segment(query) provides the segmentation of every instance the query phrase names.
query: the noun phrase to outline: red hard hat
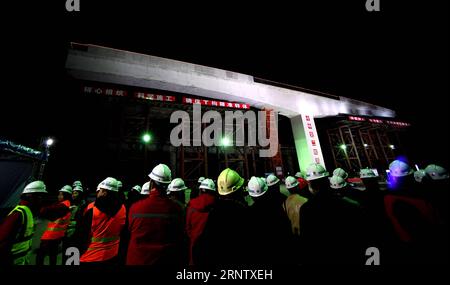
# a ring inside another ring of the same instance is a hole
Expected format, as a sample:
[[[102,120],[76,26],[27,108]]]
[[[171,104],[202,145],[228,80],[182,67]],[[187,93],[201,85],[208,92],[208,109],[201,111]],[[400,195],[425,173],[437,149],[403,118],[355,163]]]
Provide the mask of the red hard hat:
[[[300,177],[300,178],[297,179],[297,180],[299,184],[299,189],[303,189],[308,186],[308,182],[304,179]]]

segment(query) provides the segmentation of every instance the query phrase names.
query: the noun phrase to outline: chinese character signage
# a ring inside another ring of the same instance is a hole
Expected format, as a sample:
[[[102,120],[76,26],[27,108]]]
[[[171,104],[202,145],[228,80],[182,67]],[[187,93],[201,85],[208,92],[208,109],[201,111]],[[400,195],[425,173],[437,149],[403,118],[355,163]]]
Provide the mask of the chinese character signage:
[[[302,115],[302,118],[304,129],[306,136],[306,140],[308,145],[309,153],[311,156],[311,162],[313,162],[324,165],[323,155],[321,150],[317,132],[313,117],[312,115]]]
[[[238,109],[250,109],[250,108],[249,104],[240,103],[236,103],[220,101],[205,99],[196,99],[187,97],[183,97],[183,103],[188,104],[198,104],[206,106],[211,106],[222,107]]]
[[[110,88],[96,87],[88,86],[84,86],[83,88],[83,92],[87,94],[105,95],[110,96],[117,96],[122,97],[127,96],[127,92],[126,90]]]

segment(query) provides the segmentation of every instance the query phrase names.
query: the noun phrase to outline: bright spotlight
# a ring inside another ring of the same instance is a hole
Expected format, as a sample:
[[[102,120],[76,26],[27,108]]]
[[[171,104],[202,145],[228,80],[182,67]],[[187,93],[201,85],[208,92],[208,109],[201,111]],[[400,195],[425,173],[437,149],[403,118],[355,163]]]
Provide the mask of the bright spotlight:
[[[142,141],[145,143],[149,143],[151,140],[151,138],[150,134],[147,133],[142,136]]]
[[[54,141],[52,138],[48,138],[45,143],[47,147],[51,147],[49,146],[53,145]]]
[[[222,146],[230,146],[231,144],[231,142],[229,138],[227,137],[223,137],[225,138],[222,138],[221,142]]]

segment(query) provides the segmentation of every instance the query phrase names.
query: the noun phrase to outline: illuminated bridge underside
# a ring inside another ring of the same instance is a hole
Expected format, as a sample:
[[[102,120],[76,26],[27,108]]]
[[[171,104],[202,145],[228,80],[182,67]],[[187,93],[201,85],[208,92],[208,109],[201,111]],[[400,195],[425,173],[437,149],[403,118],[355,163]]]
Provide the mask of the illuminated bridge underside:
[[[311,145],[311,138],[307,128],[312,126],[305,119],[305,115],[314,118],[346,114],[383,117],[395,117],[395,112],[389,109],[343,97],[331,96],[321,96],[302,91],[279,87],[258,82],[251,76],[233,72],[152,56],[97,46],[73,44],[73,48],[69,50],[66,66],[69,73],[76,78],[86,80],[163,90],[195,95],[196,96],[236,102],[245,102],[256,108],[274,110],[291,119],[294,137],[300,169],[304,170],[309,163],[316,161],[324,164],[318,138],[314,138],[315,145]],[[314,122],[312,131],[316,132]]]

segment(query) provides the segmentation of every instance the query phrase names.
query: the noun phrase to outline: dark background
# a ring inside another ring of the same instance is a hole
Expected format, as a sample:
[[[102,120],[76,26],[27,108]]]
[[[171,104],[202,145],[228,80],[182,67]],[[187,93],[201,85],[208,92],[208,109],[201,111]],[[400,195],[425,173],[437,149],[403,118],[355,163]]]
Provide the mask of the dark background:
[[[86,142],[76,131],[83,127],[79,118],[83,113],[83,107],[75,103],[64,87],[65,80],[64,65],[67,46],[70,41],[103,45],[220,68],[368,102],[394,109],[399,119],[412,123],[406,144],[412,161],[421,163],[423,167],[432,162],[448,166],[448,102],[449,57],[448,1],[381,1],[381,12],[366,12],[365,0],[343,1],[300,1],[294,5],[281,2],[271,3],[256,2],[247,4],[226,2],[220,4],[204,3],[171,3],[145,6],[128,1],[93,1],[81,0],[81,12],[65,12],[64,1],[34,1],[30,3],[5,4],[2,8],[9,16],[2,19],[2,83],[0,107],[0,136],[37,149],[41,137],[50,135],[60,139],[53,149],[53,164],[59,180],[74,179],[63,170],[76,160],[83,160],[78,151],[65,148],[61,140],[72,138]],[[86,171],[95,171],[99,166],[85,165]],[[87,151],[82,155],[95,155]]]

